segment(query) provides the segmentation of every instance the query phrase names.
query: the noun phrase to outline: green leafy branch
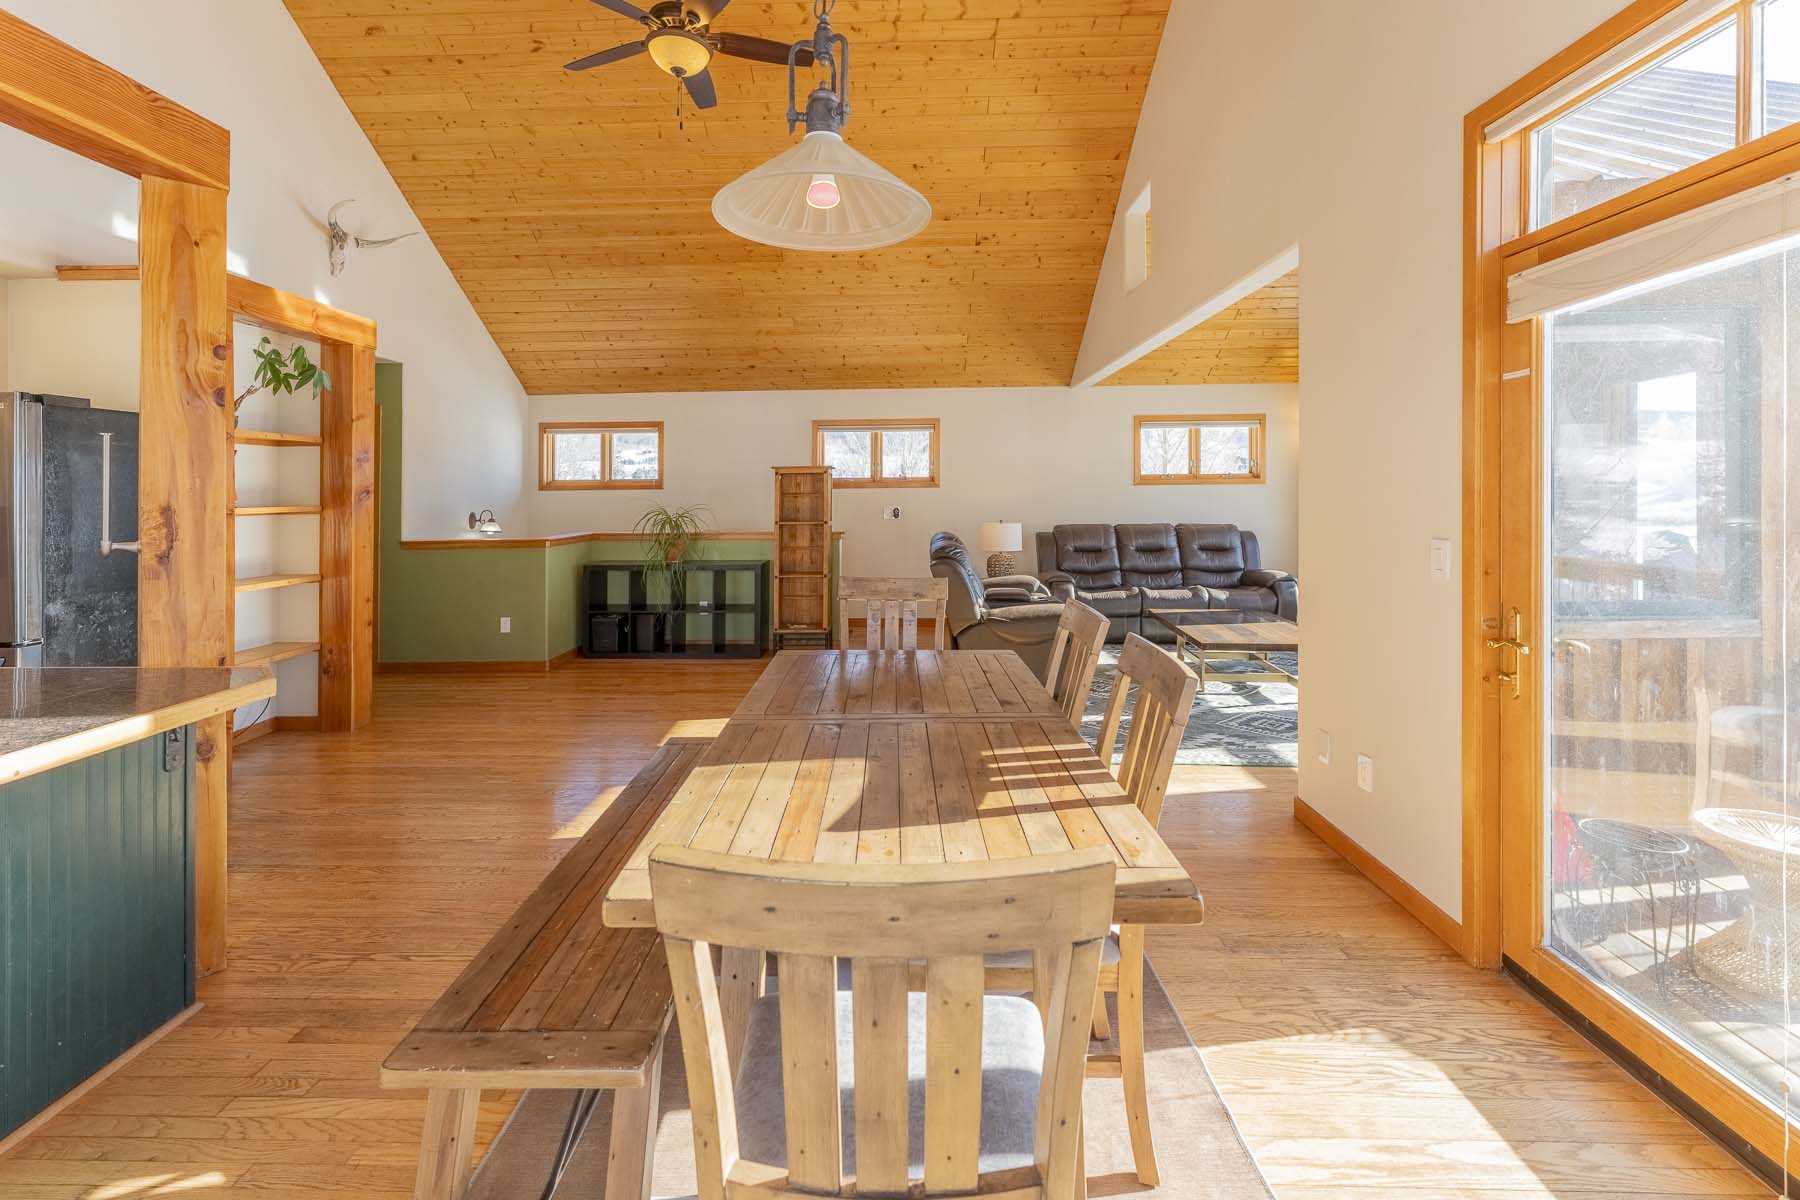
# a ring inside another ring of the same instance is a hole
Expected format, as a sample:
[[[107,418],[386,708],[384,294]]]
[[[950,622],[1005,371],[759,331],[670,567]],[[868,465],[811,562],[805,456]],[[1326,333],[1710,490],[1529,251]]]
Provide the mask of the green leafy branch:
[[[257,362],[252,384],[235,398],[234,414],[250,396],[265,389],[276,395],[295,392],[310,385],[315,395],[320,389],[332,387],[330,375],[321,367],[310,360],[304,346],[297,345],[286,356],[266,335],[252,352]]]

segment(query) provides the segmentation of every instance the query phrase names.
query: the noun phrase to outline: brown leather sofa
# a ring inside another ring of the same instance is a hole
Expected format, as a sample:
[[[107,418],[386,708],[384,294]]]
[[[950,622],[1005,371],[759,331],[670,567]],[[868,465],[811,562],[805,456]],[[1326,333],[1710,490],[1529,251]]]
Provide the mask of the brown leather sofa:
[[[1285,572],[1263,569],[1256,535],[1231,524],[1058,525],[1035,535],[1039,576],[1058,600],[1079,599],[1110,617],[1109,641],[1122,641],[1128,632],[1167,643],[1173,636],[1161,623],[1147,616],[1152,608],[1219,609],[1266,612],[1291,620],[1298,620],[1298,583]]]
[[[930,573],[949,581],[948,612],[950,642],[958,649],[1013,649],[1041,679],[1046,673],[1051,646],[1063,609],[1043,583],[1031,576],[981,578],[963,541],[951,532],[934,533],[930,545]]]

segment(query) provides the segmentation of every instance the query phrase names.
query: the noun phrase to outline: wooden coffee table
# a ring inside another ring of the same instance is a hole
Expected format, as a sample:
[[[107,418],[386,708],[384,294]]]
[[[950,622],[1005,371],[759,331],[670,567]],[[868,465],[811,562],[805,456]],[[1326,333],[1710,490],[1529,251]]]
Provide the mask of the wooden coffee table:
[[[1228,682],[1283,682],[1298,687],[1298,674],[1284,669],[1269,657],[1274,652],[1297,652],[1300,647],[1300,632],[1297,623],[1266,614],[1240,611],[1151,609],[1150,615],[1176,634],[1175,654],[1179,659],[1184,652],[1193,656],[1199,670],[1201,692],[1206,689],[1209,662],[1224,660],[1259,662],[1261,669],[1216,673],[1215,677]]]

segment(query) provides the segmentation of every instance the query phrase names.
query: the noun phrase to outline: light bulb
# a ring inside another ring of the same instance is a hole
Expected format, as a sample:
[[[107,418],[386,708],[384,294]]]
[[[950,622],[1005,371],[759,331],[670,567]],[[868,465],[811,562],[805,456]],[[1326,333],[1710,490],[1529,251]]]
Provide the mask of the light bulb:
[[[807,204],[814,209],[829,210],[837,207],[841,200],[840,191],[834,175],[828,173],[814,174],[806,193]]]

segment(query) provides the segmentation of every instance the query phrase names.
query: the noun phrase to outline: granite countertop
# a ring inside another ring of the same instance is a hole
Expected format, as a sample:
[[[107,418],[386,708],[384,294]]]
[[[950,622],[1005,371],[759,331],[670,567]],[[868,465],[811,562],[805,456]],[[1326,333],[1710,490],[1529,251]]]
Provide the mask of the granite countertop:
[[[75,668],[0,668],[0,784],[62,765],[272,696],[276,682],[268,667],[171,668],[83,667]]]

